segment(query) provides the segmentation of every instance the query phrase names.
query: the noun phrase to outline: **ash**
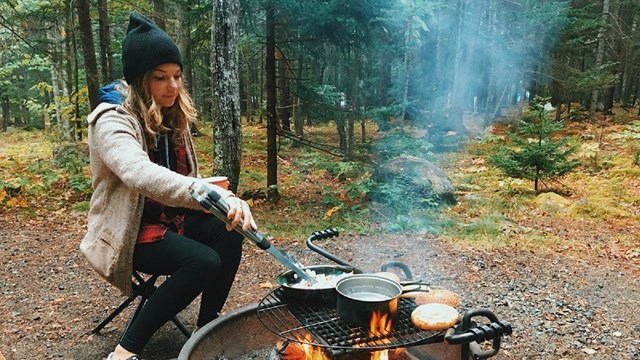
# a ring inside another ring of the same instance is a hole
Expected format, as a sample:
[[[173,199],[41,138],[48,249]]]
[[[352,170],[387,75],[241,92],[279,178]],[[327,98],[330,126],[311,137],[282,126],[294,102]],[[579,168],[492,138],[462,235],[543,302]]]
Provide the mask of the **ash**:
[[[274,348],[270,348],[272,349],[267,349],[257,350],[247,354],[241,355],[240,357],[228,358],[222,355],[218,355],[214,360],[281,360],[280,356]]]
[[[278,350],[271,348],[273,349],[268,349],[256,350],[250,353],[239,356],[241,357],[228,358],[222,355],[218,355],[214,360],[282,360],[281,355],[276,351]],[[350,354],[339,356],[336,360],[352,360],[370,359],[370,355],[367,351],[359,354]],[[397,353],[390,351],[389,355],[391,360],[419,360],[419,359],[403,352]]]

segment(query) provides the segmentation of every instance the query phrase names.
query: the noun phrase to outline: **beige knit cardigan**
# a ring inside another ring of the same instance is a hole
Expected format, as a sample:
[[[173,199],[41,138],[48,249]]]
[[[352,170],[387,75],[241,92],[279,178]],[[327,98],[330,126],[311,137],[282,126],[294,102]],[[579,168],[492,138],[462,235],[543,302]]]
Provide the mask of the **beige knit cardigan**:
[[[199,180],[195,153],[190,135],[186,136],[188,176],[183,176],[150,161],[142,127],[139,121],[120,106],[109,104],[101,104],[88,116],[88,141],[89,145],[93,192],[88,213],[88,230],[80,245],[80,249],[91,265],[100,275],[126,295],[131,294],[132,258],[141,221],[144,199],[148,197],[169,206],[196,209],[203,209],[190,195],[190,186]],[[216,190],[225,193],[221,188]]]

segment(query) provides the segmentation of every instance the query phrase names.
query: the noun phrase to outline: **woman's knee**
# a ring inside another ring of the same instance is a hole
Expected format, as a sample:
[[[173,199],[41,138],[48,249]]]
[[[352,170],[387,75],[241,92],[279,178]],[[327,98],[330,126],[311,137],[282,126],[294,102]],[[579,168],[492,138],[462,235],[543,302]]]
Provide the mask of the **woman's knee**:
[[[207,251],[202,251],[198,252],[194,258],[193,266],[197,272],[204,275],[206,274],[210,275],[219,272],[221,265],[221,261],[220,257],[217,252],[212,249],[207,249]]]

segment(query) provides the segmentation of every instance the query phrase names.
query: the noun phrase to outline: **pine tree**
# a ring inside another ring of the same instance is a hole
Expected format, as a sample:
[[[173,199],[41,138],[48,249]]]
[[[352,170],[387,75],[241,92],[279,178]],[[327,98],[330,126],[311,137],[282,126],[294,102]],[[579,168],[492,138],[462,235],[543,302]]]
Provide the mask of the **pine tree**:
[[[553,179],[558,178],[571,171],[581,164],[576,160],[570,158],[576,151],[578,146],[571,146],[569,137],[557,138],[557,134],[563,127],[563,123],[552,118],[544,106],[549,102],[549,98],[535,97],[528,111],[522,119],[518,130],[509,133],[511,144],[498,145],[496,155],[490,156],[488,160],[490,164],[499,168],[508,176],[513,178],[533,180],[535,192],[539,190],[539,182],[545,179]]]

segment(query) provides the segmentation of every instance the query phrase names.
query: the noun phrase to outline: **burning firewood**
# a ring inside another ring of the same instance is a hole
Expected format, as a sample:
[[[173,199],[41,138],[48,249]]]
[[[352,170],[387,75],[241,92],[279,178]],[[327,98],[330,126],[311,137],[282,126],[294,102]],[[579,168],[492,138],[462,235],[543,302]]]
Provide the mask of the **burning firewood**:
[[[305,351],[299,343],[291,343],[287,341],[278,341],[277,346],[278,352],[281,356],[281,360],[292,360],[305,359]]]

